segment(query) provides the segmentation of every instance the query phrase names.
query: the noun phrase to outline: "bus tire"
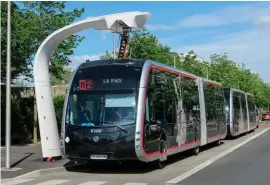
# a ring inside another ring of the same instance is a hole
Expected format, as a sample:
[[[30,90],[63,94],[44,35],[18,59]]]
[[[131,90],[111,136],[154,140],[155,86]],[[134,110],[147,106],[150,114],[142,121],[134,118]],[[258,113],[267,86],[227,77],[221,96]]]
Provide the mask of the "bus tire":
[[[196,146],[193,150],[193,154],[195,155],[198,155],[200,151],[200,149],[198,145],[197,148]]]
[[[217,140],[219,141],[216,141],[216,145],[219,146],[221,145],[221,140]]]
[[[163,169],[165,166],[165,165],[164,161],[162,161],[159,159],[154,162],[155,164],[155,168],[159,169]],[[161,138],[160,145],[160,152],[162,153],[167,152],[166,142],[162,139]]]

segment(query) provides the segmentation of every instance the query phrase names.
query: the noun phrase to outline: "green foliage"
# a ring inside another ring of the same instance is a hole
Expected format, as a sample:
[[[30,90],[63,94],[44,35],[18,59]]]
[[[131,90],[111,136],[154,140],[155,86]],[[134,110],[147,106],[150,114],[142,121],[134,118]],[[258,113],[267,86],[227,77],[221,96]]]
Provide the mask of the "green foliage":
[[[251,72],[250,69],[247,69],[244,64],[240,65],[235,62],[230,60],[226,53],[223,55],[219,55],[213,54],[208,62],[206,61],[199,60],[197,56],[194,51],[190,51],[187,55],[182,54],[172,53],[170,48],[159,43],[158,39],[152,34],[145,29],[141,31],[134,32],[134,37],[130,39],[128,51],[127,56],[129,58],[140,58],[149,59],[163,63],[174,67],[174,58],[175,60],[175,67],[201,77],[207,78],[214,81],[221,83],[224,87],[231,87],[242,90],[246,92],[252,93],[255,97],[256,103],[258,107],[266,107],[270,106],[270,84],[265,82],[260,78],[259,74]]]
[[[75,19],[80,17],[84,11],[84,9],[74,9],[70,11],[65,11],[65,2],[37,1],[31,1],[29,2],[11,2],[12,6],[12,42],[11,46],[12,78],[13,80],[22,75],[32,78],[32,74],[31,74],[34,56],[40,45],[47,36],[56,30],[74,22]],[[63,78],[62,74],[64,73],[64,67],[72,62],[67,57],[73,55],[73,51],[84,38],[78,35],[72,35],[59,44],[51,59],[50,71],[53,77],[59,79]],[[1,2],[1,47],[2,69],[1,82],[5,81],[6,56],[7,22],[7,2]],[[15,4],[21,4],[20,8]]]
[[[28,91],[32,90],[28,88],[24,88],[14,87],[15,88],[11,88],[11,134],[12,144],[25,143],[26,143],[30,142],[33,136],[33,132],[34,112],[34,97],[30,95],[31,96],[22,96],[22,94],[26,95]],[[2,145],[5,137],[5,104],[6,106],[5,97],[5,87],[1,85],[1,116],[2,114],[1,121],[1,137],[2,141],[1,143]]]
[[[251,69],[247,69],[244,64],[240,65],[228,59],[228,57],[226,54],[222,56],[218,55],[212,55],[211,60],[210,66],[209,77],[212,81],[213,80],[220,82],[223,86],[228,86],[248,92],[254,95],[257,106],[262,107],[268,107],[270,104],[270,84],[268,84],[261,79],[258,73],[254,73],[249,70]]]
[[[55,108],[56,118],[58,127],[58,131],[60,131],[61,127],[62,116],[64,103],[65,97],[64,95],[57,95],[59,96],[55,96],[53,99],[54,104]]]
[[[71,81],[73,73],[73,69],[70,67],[65,67],[63,70],[63,72],[60,79],[55,76],[51,75],[50,77],[51,85],[54,86],[54,85],[67,84]]]
[[[134,32],[134,36],[129,42],[129,48],[127,54],[128,57],[133,58],[140,58],[149,59],[167,64],[171,64],[173,61],[173,56],[171,52],[170,54],[170,48],[159,43],[158,39],[152,34],[147,31],[148,30],[144,29],[141,31],[136,31]]]
[[[113,57],[113,53],[112,55],[109,51],[106,51],[105,54],[100,56],[101,61],[102,60],[107,59],[109,59]]]
[[[20,75],[26,75],[30,73],[30,71],[28,68],[28,64],[27,60],[30,55],[30,47],[28,43],[31,38],[25,38],[25,36],[24,36],[28,30],[24,25],[26,24],[26,19],[24,18],[17,5],[12,2],[11,3],[11,39],[12,39],[11,44],[11,66],[12,70],[11,77],[13,79],[17,78]],[[6,64],[7,50],[6,45],[7,47],[7,2],[8,1],[4,2],[1,1],[1,72],[2,70],[1,81],[5,83],[6,75]],[[25,41],[28,40],[27,42]]]

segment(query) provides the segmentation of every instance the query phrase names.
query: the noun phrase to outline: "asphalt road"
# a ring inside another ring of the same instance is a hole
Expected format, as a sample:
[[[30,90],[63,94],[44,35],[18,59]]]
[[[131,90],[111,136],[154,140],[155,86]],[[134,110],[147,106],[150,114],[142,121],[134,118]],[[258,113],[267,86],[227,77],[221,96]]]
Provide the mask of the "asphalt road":
[[[255,131],[233,140],[225,140],[221,146],[211,146],[205,147],[198,156],[191,156],[189,152],[185,152],[181,154],[170,157],[166,167],[164,169],[158,170],[151,168],[151,166],[138,163],[126,164],[121,165],[117,164],[105,165],[101,164],[95,167],[87,166],[74,169],[70,171],[57,172],[49,174],[45,174],[38,177],[26,177],[4,182],[3,185],[11,185],[15,184],[24,185],[101,185],[162,185],[170,184],[165,182],[167,182],[184,173],[197,167],[206,161],[215,157],[239,144],[266,129],[260,128]],[[243,184],[247,185],[256,183],[261,185],[266,184],[267,173],[270,181],[270,170],[269,166],[270,162],[269,158],[270,154],[269,144],[270,140],[270,129],[266,133],[253,140],[212,164],[177,184],[190,185],[194,185],[198,184],[203,185],[216,185],[235,184],[239,185]]]
[[[182,181],[177,184],[182,185],[194,185],[198,184],[203,185],[263,185],[270,185],[270,133],[269,131],[251,141],[237,150],[229,154],[225,157],[217,161],[211,165],[205,168],[199,172]]]

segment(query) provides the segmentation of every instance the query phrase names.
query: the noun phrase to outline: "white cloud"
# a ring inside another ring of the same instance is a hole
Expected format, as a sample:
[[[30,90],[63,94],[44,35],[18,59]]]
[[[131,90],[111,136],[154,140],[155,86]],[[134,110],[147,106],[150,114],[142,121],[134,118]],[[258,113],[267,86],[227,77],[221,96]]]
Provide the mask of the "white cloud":
[[[270,3],[254,3],[252,4],[235,6],[231,6],[225,7],[221,9],[216,10],[210,13],[202,14],[195,14],[191,16],[186,17],[180,20],[179,20],[177,24],[168,25],[164,24],[160,24],[146,25],[147,29],[152,31],[159,30],[166,30],[164,31],[184,28],[209,27],[212,26],[219,26],[232,24],[236,23],[253,22],[259,21],[261,25],[263,23],[268,23],[270,20],[269,14],[270,14]]]
[[[222,9],[219,9],[207,14],[196,14],[183,19],[179,21],[179,25],[183,27],[198,27],[211,26],[215,26],[226,25],[234,23],[238,23],[257,20],[260,17],[267,15],[269,15],[270,11],[270,4],[268,3],[257,3],[255,4],[251,4],[247,5],[226,7]]]
[[[197,45],[193,45],[185,46],[175,49],[179,52],[185,52],[193,50],[198,54],[204,58],[209,60],[210,55],[215,54],[221,54],[228,53],[229,58],[234,61],[238,63],[245,63],[252,71],[260,73],[261,77],[268,82],[270,82],[270,78],[269,74],[270,68],[270,27],[259,27],[259,26],[248,31],[244,31],[228,34],[222,35],[218,37],[214,37],[214,39],[209,42]]]
[[[89,16],[84,19],[92,19],[96,17],[93,16]]]
[[[93,60],[98,60],[100,59],[100,55],[83,55],[79,56],[74,56],[70,57],[71,62],[72,60],[71,67],[74,68],[75,68],[82,63],[86,62],[86,60],[95,61]]]
[[[254,21],[255,24],[257,24],[257,26],[261,26],[265,27],[263,26],[270,27],[270,13],[269,11],[269,15],[265,16],[263,16]]]
[[[201,44],[185,45],[181,47],[175,48],[176,51],[184,53],[193,50],[199,55],[208,60],[212,54],[222,54],[227,53],[230,59],[240,64],[244,63],[254,72],[258,72],[265,81],[270,82],[270,78],[269,74],[270,68],[270,3],[257,3],[255,4],[251,4],[239,6],[227,7],[220,9],[218,9],[210,13],[193,15],[179,21],[178,26],[182,27],[191,28],[218,26],[228,26],[235,23],[241,24],[242,23],[253,23],[253,28],[248,30],[236,32],[215,36],[210,37]]]
[[[221,34],[222,32],[219,30],[209,30],[205,31],[197,30],[193,30],[195,31],[191,31],[183,33],[182,32],[179,36],[179,32],[177,35],[171,35],[164,37],[159,38],[159,40],[163,43],[168,45],[167,42],[173,42],[177,41],[178,43],[181,42],[185,42],[185,40],[190,38],[197,37],[204,37]]]
[[[107,35],[106,34],[102,34],[101,36],[101,40],[105,40],[107,37]]]
[[[162,24],[158,24],[154,25],[146,25],[146,27],[147,29],[152,31],[157,30],[170,30],[174,29],[174,26]]]
[[[104,40],[107,39],[108,35],[108,34],[112,34],[111,31],[107,30],[101,30],[100,35],[101,35],[100,40]]]

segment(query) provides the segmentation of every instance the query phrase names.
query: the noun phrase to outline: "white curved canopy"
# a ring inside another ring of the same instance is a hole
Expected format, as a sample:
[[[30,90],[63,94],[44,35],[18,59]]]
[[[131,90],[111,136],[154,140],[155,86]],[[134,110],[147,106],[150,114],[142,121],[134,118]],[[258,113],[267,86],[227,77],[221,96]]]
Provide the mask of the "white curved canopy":
[[[68,25],[62,28],[57,30],[51,34],[43,41],[36,54],[34,62],[34,77],[36,97],[38,116],[43,157],[54,157],[61,156],[61,150],[60,146],[59,137],[54,108],[49,77],[49,62],[52,55],[54,51],[58,44],[68,37],[73,34],[81,31],[85,29],[93,28],[97,30],[109,30],[113,32],[120,33],[122,32],[124,26],[137,29],[142,29],[147,20],[149,19],[151,14],[147,12],[125,12],[123,13],[113,14],[91,18],[80,21],[73,24]]]

